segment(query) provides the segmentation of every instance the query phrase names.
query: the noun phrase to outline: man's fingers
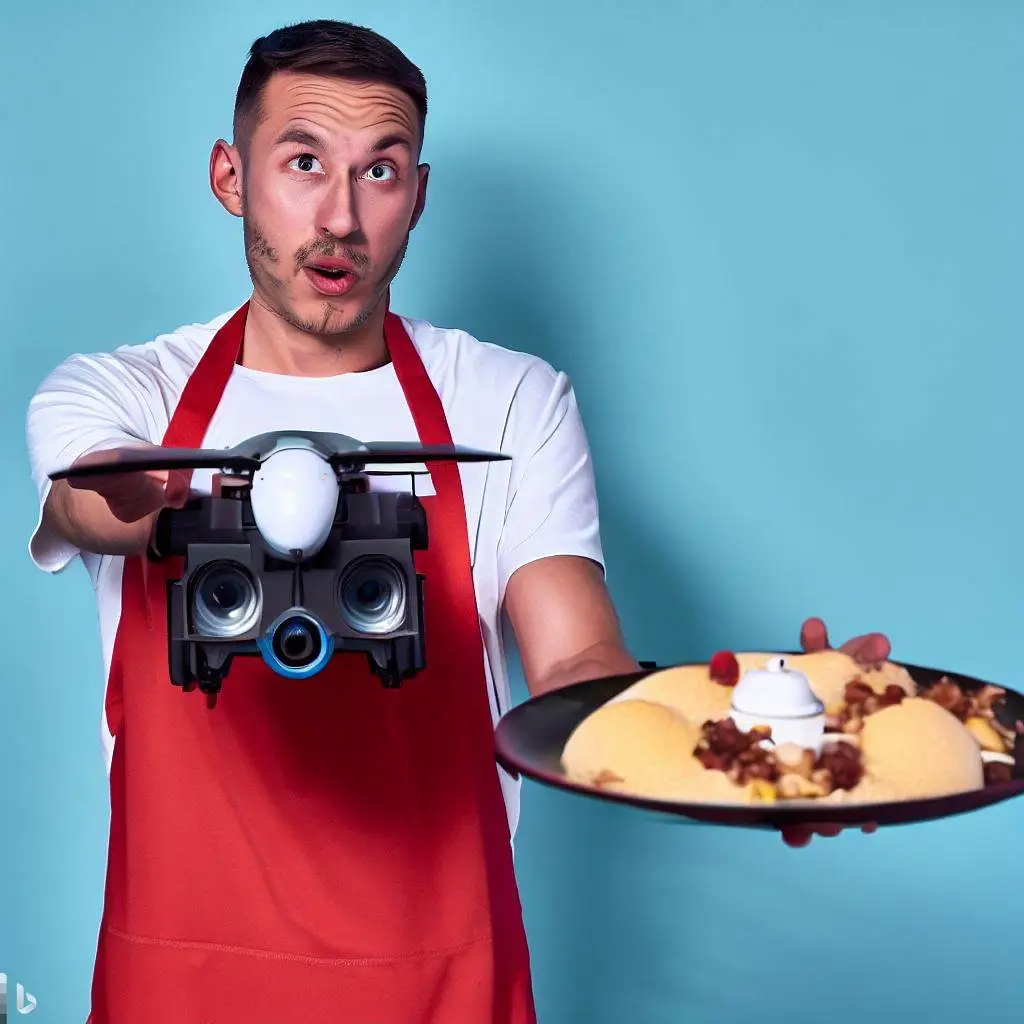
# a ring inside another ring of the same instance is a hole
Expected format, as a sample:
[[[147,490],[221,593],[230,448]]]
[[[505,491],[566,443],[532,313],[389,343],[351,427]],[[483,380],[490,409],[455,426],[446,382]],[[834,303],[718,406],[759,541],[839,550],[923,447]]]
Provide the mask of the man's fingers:
[[[816,617],[806,619],[801,629],[800,639],[802,648],[808,652],[826,649],[830,645],[826,626],[823,620]]]
[[[815,835],[827,838],[834,838],[840,835],[844,828],[841,824],[827,823],[795,826],[781,828],[782,837],[785,843],[791,847],[798,848],[807,846]],[[873,831],[875,826],[864,826],[864,831]]]
[[[867,667],[881,664],[887,660],[891,652],[890,640],[882,633],[875,632],[856,637],[843,644],[839,649],[853,658],[861,665]],[[826,626],[822,618],[812,617],[806,620],[801,629],[800,639],[802,648],[808,652],[827,649],[831,646]]]
[[[873,666],[886,661],[891,653],[891,645],[887,637],[880,633],[871,633],[854,638],[843,645],[840,649],[852,657],[863,666]]]
[[[810,842],[813,836],[813,830],[803,826],[795,826],[787,828],[783,828],[781,832],[783,840],[788,846],[795,848],[801,848],[807,846]]]
[[[79,478],[68,478],[66,482],[74,489],[90,490],[104,495],[122,493],[132,490],[145,490],[148,483],[152,482],[162,487],[167,483],[168,470],[148,470],[147,471],[104,474]],[[83,458],[82,465],[87,464]]]
[[[190,475],[187,471],[173,470],[167,473],[164,501],[169,507],[176,508],[182,507],[188,499],[190,488]]]

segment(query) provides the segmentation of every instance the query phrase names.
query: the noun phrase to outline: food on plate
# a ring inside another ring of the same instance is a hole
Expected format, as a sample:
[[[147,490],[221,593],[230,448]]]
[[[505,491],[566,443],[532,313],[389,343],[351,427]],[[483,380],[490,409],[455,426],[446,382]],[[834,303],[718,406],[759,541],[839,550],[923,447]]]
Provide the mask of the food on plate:
[[[566,742],[561,764],[569,780],[617,793],[684,802],[739,803],[811,801],[872,803],[925,798],[979,789],[1012,777],[1017,730],[1007,727],[995,713],[1006,691],[990,686],[973,691],[946,678],[920,688],[905,667],[888,662],[865,669],[842,651],[826,650],[791,656],[759,652],[718,652],[708,663],[659,669],[636,682],[582,720]]]
[[[640,680],[614,699],[619,700],[633,698],[648,699],[674,707],[686,717],[697,721],[712,720],[728,716],[731,708],[732,689],[747,672],[764,669],[778,654],[763,652],[718,652],[708,664],[681,665],[660,670]],[[828,649],[784,657],[788,667],[805,675],[814,693],[824,705],[827,713],[836,713],[843,707],[845,687],[850,680],[859,679],[874,693],[883,693],[889,685],[896,685],[908,696],[917,692],[914,682],[904,668],[888,663],[878,668],[864,669],[849,655],[839,650]],[[730,675],[730,663],[735,664],[735,670]]]
[[[700,732],[699,728],[667,706],[643,700],[632,700],[606,705],[587,717],[575,730],[565,746],[562,756],[563,765],[571,778],[594,786],[614,788],[624,782],[649,793],[659,793],[674,780],[702,771],[703,767],[694,755]]]
[[[860,746],[865,772],[870,777],[885,783],[903,799],[923,798],[978,789],[984,786],[984,772],[980,749],[974,737],[954,715],[933,701],[922,697],[910,697],[886,706],[864,719],[860,735]]]

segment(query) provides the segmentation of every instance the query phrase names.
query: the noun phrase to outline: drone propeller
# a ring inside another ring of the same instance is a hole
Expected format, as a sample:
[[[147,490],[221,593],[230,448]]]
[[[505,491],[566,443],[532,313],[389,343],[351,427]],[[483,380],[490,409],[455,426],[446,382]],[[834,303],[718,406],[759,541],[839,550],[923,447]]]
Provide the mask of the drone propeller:
[[[155,470],[215,469],[238,475],[255,472],[270,455],[289,448],[305,448],[315,452],[335,469],[356,472],[367,464],[389,465],[438,461],[474,462],[508,460],[510,455],[474,449],[459,445],[425,445],[402,442],[363,442],[344,434],[310,431],[276,431],[251,437],[232,448],[220,450],[212,449],[167,448],[124,449],[112,454],[110,458],[52,472],[49,476],[52,481],[64,479],[77,480],[98,476]]]

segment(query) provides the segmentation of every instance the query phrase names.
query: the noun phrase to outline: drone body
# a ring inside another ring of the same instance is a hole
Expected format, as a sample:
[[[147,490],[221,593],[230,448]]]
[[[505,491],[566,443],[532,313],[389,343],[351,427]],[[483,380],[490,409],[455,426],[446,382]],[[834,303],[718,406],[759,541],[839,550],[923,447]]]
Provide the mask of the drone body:
[[[316,555],[326,540],[334,519],[340,491],[338,473],[314,449],[303,447],[285,447],[274,451],[253,474],[250,487],[250,499],[253,515],[264,541],[281,558],[301,560]]]
[[[168,583],[170,681],[187,690],[198,684],[213,704],[235,656],[258,656],[280,676],[302,680],[316,676],[336,654],[362,652],[385,687],[395,687],[424,667],[422,577],[416,570],[413,551],[427,547],[427,519],[414,490],[377,492],[366,489],[364,476],[391,470],[367,470],[367,465],[402,466],[401,473],[426,472],[429,461],[498,461],[509,456],[450,445],[429,446],[389,442],[365,444],[346,435],[319,432],[281,431],[256,436],[230,450],[155,449],[119,452],[109,460],[50,474],[53,480],[144,470],[213,468],[235,483],[215,494],[192,499],[181,508],[164,508],[158,517],[151,557],[184,557],[183,576]]]

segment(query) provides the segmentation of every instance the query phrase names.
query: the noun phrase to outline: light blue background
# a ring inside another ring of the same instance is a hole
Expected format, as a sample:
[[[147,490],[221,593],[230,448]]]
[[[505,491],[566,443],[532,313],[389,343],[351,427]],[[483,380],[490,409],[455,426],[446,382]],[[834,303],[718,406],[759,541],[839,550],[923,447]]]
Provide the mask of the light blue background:
[[[425,157],[434,165],[427,211],[394,292],[395,309],[543,356],[573,377],[596,457],[611,587],[636,657],[667,662],[708,655],[718,647],[791,646],[806,614],[824,615],[838,640],[875,627],[890,632],[897,657],[976,673],[1023,689],[1020,413],[1024,203],[1021,199],[1024,9],[1010,2],[678,3],[276,3],[233,0],[154,6],[58,2],[12,6],[7,14],[0,86],[3,354],[0,450],[8,473],[0,518],[6,541],[2,773],[5,822],[0,868],[0,968],[38,997],[38,1023],[84,1020],[102,891],[108,804],[98,738],[102,689],[93,596],[82,568],[51,579],[33,569],[24,548],[37,513],[24,450],[25,405],[44,374],[71,351],[104,350],[228,310],[249,293],[239,223],[218,207],[206,184],[210,145],[229,132],[234,92],[250,41],[283,22],[324,15],[363,21],[397,41],[427,73],[431,101]],[[526,784],[518,861],[543,1024],[714,1024],[736,1020],[940,1022],[1018,1018],[1024,801],[927,827],[845,836],[792,852],[774,835],[680,827]]]

